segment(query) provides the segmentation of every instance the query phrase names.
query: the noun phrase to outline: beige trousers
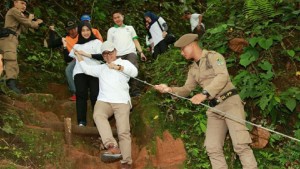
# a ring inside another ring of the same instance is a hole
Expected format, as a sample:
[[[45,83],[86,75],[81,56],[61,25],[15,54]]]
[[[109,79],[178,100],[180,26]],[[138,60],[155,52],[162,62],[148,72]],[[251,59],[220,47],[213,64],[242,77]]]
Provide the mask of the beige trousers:
[[[19,72],[19,68],[17,60],[17,47],[19,43],[17,37],[13,35],[9,35],[8,37],[0,38],[0,49],[4,51],[3,61],[5,74],[6,79],[17,79]]]
[[[226,169],[228,168],[223,152],[224,141],[227,133],[229,131],[233,146],[234,150],[238,155],[244,169],[257,169],[257,163],[252,150],[248,144],[252,142],[247,128],[244,123],[245,122],[240,123],[225,117],[226,116],[244,120],[245,118],[244,107],[240,98],[238,95],[236,95],[229,98],[215,107],[215,109],[219,110],[226,113],[226,115],[220,115],[211,111],[214,111],[210,108],[207,112],[207,127],[205,143],[206,149],[213,169]]]
[[[94,112],[93,117],[100,135],[103,143],[107,148],[109,144],[113,143],[114,145],[118,145],[117,142],[113,136],[111,127],[109,123],[108,118],[114,115],[116,120],[116,124],[119,142],[119,145],[123,159],[122,158],[121,163],[125,163],[132,164],[131,149],[131,142],[130,125],[129,121],[130,109],[130,104],[116,103],[109,103],[101,101],[97,101],[94,108]]]

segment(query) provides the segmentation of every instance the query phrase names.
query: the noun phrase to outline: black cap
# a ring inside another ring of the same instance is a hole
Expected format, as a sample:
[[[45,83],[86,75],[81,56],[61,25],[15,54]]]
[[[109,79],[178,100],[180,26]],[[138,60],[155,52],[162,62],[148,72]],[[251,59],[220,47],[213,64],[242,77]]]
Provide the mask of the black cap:
[[[65,29],[70,30],[76,28],[78,26],[75,20],[69,19],[71,20],[68,20],[65,24]]]

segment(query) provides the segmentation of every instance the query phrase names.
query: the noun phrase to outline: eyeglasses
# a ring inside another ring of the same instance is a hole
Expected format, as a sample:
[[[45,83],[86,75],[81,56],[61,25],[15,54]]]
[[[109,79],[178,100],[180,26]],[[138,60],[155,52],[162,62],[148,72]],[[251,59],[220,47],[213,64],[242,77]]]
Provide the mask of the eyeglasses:
[[[103,52],[102,55],[103,57],[112,56],[114,52],[114,50],[110,52]]]

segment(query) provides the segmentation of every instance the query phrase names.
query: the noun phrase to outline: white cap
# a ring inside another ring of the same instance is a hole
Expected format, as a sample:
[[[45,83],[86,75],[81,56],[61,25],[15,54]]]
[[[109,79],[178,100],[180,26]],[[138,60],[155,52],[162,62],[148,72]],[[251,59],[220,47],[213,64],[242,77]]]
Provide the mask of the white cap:
[[[102,45],[101,48],[101,53],[105,52],[106,51],[112,52],[115,48],[114,44],[109,41],[105,41]]]

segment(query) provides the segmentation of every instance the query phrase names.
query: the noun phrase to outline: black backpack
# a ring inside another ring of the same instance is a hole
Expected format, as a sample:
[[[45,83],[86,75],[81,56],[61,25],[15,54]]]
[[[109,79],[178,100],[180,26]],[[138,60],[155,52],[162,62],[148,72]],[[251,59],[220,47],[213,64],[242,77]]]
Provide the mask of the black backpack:
[[[169,32],[166,33],[168,33],[165,37],[164,39],[167,44],[168,45],[173,44],[176,40],[176,39],[175,35]],[[161,30],[164,31],[162,28],[162,27],[158,20],[157,21],[157,22]]]

